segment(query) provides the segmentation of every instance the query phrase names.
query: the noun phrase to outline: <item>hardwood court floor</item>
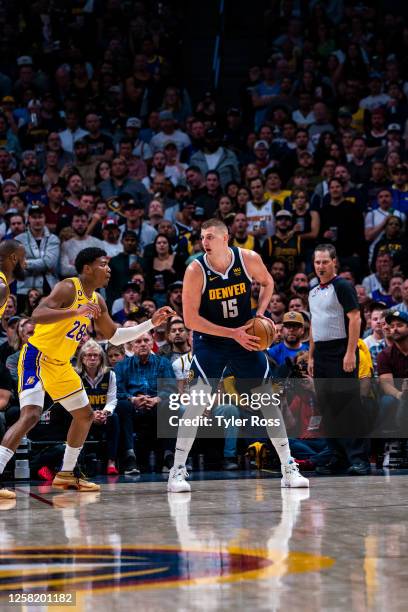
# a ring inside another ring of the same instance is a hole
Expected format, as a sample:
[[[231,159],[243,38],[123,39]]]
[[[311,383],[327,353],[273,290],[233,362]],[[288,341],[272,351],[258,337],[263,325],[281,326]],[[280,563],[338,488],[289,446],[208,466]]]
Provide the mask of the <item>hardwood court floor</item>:
[[[408,599],[407,561],[408,557],[408,472],[388,476],[311,478],[311,490],[281,490],[277,475],[270,473],[239,473],[211,472],[192,475],[192,494],[167,494],[163,477],[101,477],[102,493],[53,492],[48,485],[18,484],[16,503],[3,502],[0,506],[0,610],[81,610],[204,611],[247,610],[356,611],[405,610]],[[61,593],[70,593],[75,605],[46,607],[39,596],[57,596]],[[23,607],[21,597],[31,594],[37,598],[37,608]],[[13,593],[20,603],[9,604]]]

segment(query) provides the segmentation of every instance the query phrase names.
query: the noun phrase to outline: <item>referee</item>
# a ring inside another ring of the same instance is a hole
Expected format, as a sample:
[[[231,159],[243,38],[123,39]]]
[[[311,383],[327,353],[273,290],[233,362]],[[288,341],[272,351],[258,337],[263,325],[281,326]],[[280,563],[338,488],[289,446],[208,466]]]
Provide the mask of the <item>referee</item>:
[[[309,374],[315,378],[316,392],[326,434],[333,454],[329,464],[316,467],[317,473],[329,475],[345,471],[354,475],[365,475],[370,472],[368,440],[350,437],[350,430],[358,431],[362,415],[358,379],[358,354],[357,343],[359,338],[361,322],[359,306],[355,289],[348,281],[336,275],[337,258],[335,248],[327,243],[316,247],[314,254],[314,265],[316,274],[320,282],[309,292],[309,301],[311,316]]]

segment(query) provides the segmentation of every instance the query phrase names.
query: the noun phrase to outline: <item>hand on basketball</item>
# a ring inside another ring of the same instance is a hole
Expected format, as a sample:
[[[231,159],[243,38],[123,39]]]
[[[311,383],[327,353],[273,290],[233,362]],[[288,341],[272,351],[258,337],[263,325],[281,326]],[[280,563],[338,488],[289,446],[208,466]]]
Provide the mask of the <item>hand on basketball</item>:
[[[101,308],[100,308],[99,304],[93,303],[94,302],[89,302],[86,304],[82,305],[78,308],[76,312],[78,316],[87,316],[92,319],[96,319],[100,316],[101,312]]]
[[[235,335],[234,339],[242,346],[247,350],[256,351],[260,351],[260,342],[257,336],[250,335],[246,332],[252,325],[251,323],[238,328],[235,331]]]
[[[155,327],[162,325],[167,319],[173,316],[176,316],[177,314],[172,308],[168,306],[163,306],[165,307],[160,308],[153,314],[152,318],[152,322]]]

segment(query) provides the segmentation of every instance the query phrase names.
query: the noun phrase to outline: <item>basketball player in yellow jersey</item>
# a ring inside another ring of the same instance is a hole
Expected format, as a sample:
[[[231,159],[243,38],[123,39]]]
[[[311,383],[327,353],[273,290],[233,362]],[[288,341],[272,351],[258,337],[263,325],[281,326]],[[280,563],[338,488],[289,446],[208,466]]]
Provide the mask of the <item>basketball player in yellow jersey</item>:
[[[26,266],[25,257],[25,250],[22,244],[15,240],[7,240],[0,243],[0,320],[5,310],[10,294],[9,285],[15,280],[24,280],[24,270]],[[14,492],[9,491],[6,489],[2,488],[0,483],[0,500],[5,499],[13,499],[15,496]],[[0,449],[0,463],[2,455]],[[0,474],[3,473],[1,469]]]
[[[45,298],[33,312],[32,319],[36,324],[35,332],[21,352],[18,366],[19,382],[20,418],[6,433],[0,447],[0,474],[17,448],[21,439],[38,423],[43,407],[46,391],[55,402],[59,402],[73,417],[68,433],[62,468],[54,478],[53,485],[59,488],[74,488],[80,491],[98,491],[100,487],[75,474],[74,469],[93,420],[93,412],[80,378],[70,363],[80,341],[87,330],[90,320],[94,318],[97,331],[114,345],[120,345],[134,340],[154,327],[162,324],[167,318],[176,314],[171,308],[166,306],[155,312],[151,320],[130,328],[119,328],[110,318],[104,299],[94,291],[109,284],[110,272],[106,252],[98,248],[86,248],[78,254],[75,264],[79,277],[65,279],[57,284],[49,296]],[[3,497],[15,496],[14,492],[3,489]]]
[[[0,320],[5,310],[10,293],[9,286],[14,280],[23,280],[25,275],[24,271],[26,266],[24,246],[20,242],[13,240],[7,240],[0,243]]]

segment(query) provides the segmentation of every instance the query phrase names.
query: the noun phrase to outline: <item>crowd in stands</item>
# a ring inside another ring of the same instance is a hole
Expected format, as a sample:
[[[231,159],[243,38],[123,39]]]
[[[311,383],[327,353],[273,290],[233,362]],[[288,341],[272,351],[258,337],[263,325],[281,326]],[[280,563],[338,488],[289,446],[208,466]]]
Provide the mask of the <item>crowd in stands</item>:
[[[306,377],[309,323],[308,292],[313,280],[312,249],[321,242],[335,245],[338,256],[338,273],[355,285],[362,313],[360,377],[372,378],[378,390],[379,416],[386,421],[408,400],[408,161],[408,22],[379,5],[352,0],[325,2],[271,1],[258,35],[264,36],[265,54],[244,73],[240,96],[232,107],[222,106],[220,93],[210,90],[192,100],[180,69],[183,40],[179,2],[96,0],[19,3],[0,1],[0,240],[15,238],[25,246],[28,267],[25,280],[15,282],[0,327],[0,428],[10,426],[18,413],[16,390],[18,353],[35,328],[29,315],[60,279],[75,275],[74,259],[81,249],[98,245],[109,255],[112,275],[105,297],[115,322],[127,326],[148,319],[160,305],[171,304],[178,316],[124,348],[108,346],[90,333],[84,337],[75,361],[96,414],[90,440],[103,438],[107,473],[136,473],[143,463],[138,450],[159,452],[163,466],[171,463],[172,447],[168,440],[156,441],[156,415],[163,400],[157,388],[157,377],[186,380],[192,346],[182,318],[182,289],[185,267],[202,253],[200,228],[203,221],[216,216],[228,225],[231,245],[258,251],[275,280],[275,292],[268,311],[278,331],[269,355],[276,372],[291,360]],[[293,455],[314,467],[326,458],[311,386],[308,403],[295,397],[288,408],[298,425],[292,432]],[[55,405],[31,434],[33,440],[64,440],[69,416]],[[220,451],[229,470],[237,467],[240,449],[233,431]],[[260,289],[254,282],[252,294],[254,309]],[[58,464],[58,452],[46,464],[51,469]],[[224,413],[240,413],[237,406],[225,406]]]

